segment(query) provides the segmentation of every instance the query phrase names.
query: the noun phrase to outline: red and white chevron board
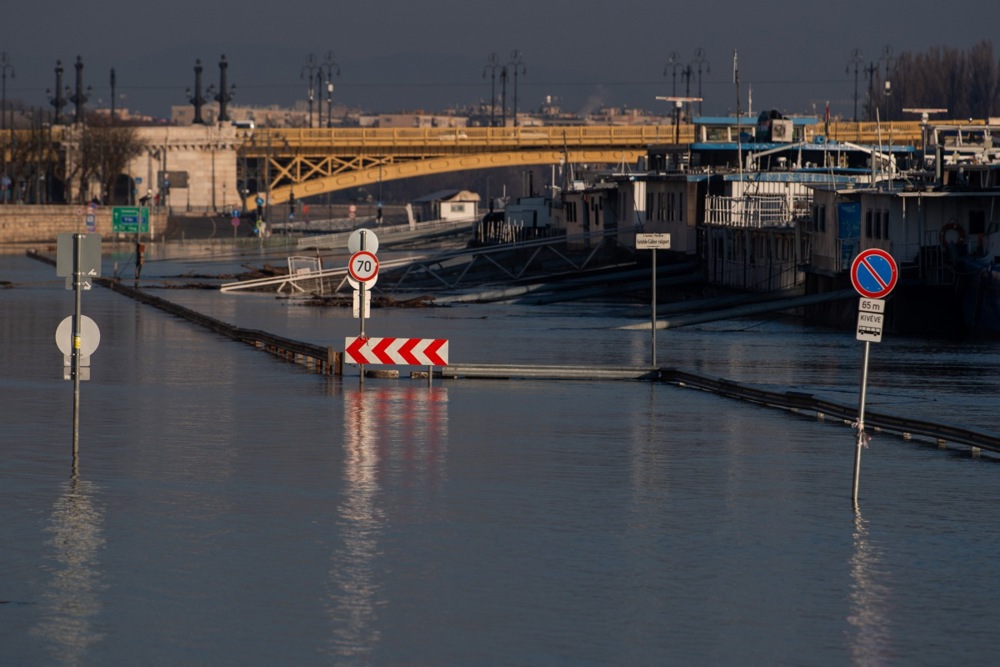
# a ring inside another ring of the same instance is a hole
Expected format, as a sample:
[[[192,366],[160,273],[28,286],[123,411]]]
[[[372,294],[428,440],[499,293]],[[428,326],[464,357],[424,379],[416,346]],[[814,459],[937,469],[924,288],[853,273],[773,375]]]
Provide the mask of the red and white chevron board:
[[[347,337],[344,343],[347,363],[362,364],[444,366],[448,366],[448,339],[393,338],[373,338]]]

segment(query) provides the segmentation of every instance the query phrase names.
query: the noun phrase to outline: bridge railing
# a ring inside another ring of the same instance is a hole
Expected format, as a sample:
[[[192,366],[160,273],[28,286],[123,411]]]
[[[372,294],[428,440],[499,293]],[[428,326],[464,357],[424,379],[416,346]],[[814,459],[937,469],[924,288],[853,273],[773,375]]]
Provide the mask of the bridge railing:
[[[435,146],[447,152],[495,151],[530,147],[537,148],[566,148],[604,146],[639,147],[676,143],[689,143],[695,141],[695,125],[683,124],[676,128],[672,125],[651,125],[621,126],[613,125],[485,127],[389,128],[260,128],[240,148],[247,157],[289,156],[301,153],[328,154],[339,151],[359,153],[406,149],[435,152]],[[838,122],[816,125],[807,129],[806,140],[825,135],[835,141],[869,144],[919,145],[922,139],[921,124],[916,121],[869,123]]]

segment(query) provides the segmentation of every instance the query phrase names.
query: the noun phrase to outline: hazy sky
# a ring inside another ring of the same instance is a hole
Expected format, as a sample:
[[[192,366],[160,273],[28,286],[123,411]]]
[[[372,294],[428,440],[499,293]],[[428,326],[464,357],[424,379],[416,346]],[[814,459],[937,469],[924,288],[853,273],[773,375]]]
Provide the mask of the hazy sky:
[[[706,115],[734,112],[737,93],[732,81],[733,51],[738,51],[743,109],[751,88],[754,111],[772,107],[787,113],[821,111],[828,100],[834,114],[852,115],[854,91],[852,52],[859,48],[864,58],[859,86],[862,99],[866,88],[863,66],[880,59],[887,48],[894,54],[944,45],[964,50],[983,40],[991,40],[1000,55],[1000,38],[995,0],[842,0],[835,2],[764,0],[732,2],[717,0],[572,0],[438,0],[428,3],[400,0],[345,2],[341,0],[169,0],[160,2],[51,0],[18,4],[0,22],[0,49],[8,58],[6,97],[35,105],[48,104],[57,59],[65,69],[63,85],[75,86],[74,61],[82,56],[84,85],[94,88],[90,104],[110,105],[110,68],[115,68],[119,105],[145,113],[168,117],[170,106],[188,103],[185,89],[194,86],[194,63],[199,57],[205,66],[203,86],[219,83],[219,58],[224,53],[229,61],[228,80],[237,87],[233,104],[286,104],[306,99],[306,82],[301,78],[310,53],[320,61],[331,51],[341,75],[334,78],[334,100],[370,111],[441,108],[491,100],[491,78],[483,73],[492,52],[506,63],[515,49],[522,53],[524,72],[518,79],[518,108],[535,109],[550,95],[570,112],[601,104],[664,110],[654,97],[673,93],[673,70],[668,64],[673,52],[684,67],[703,49],[701,83]],[[676,80],[678,95],[687,90],[679,67]],[[513,102],[513,79],[509,80],[508,97]],[[697,94],[697,72],[690,93]]]

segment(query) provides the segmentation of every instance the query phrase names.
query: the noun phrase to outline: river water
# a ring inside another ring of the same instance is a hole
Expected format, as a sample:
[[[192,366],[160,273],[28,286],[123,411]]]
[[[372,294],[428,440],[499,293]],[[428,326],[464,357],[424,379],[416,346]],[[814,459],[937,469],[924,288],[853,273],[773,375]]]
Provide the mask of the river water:
[[[618,381],[360,380],[353,366],[343,378],[326,378],[99,287],[83,294],[83,311],[101,327],[90,380],[81,385],[79,458],[72,462],[72,383],[64,381],[53,333],[74,302],[52,267],[20,255],[0,255],[0,332],[0,490],[3,548],[0,552],[0,663],[7,665],[630,665],[698,664],[827,665],[995,665],[1000,656],[993,634],[1000,601],[1000,522],[992,507],[1000,473],[994,458],[877,433],[863,453],[858,513],[850,505],[855,433],[850,428],[669,385]],[[369,336],[448,337],[452,363],[647,364],[651,334],[619,327],[649,318],[637,306],[575,304],[539,307],[484,305],[374,311],[365,328]],[[658,365],[857,403],[862,348],[850,333],[805,328],[782,320],[739,320],[657,332]],[[868,409],[996,431],[1000,345],[887,337],[871,348]],[[156,294],[231,323],[339,348],[360,326],[348,309],[303,307],[269,296],[159,289]],[[150,261],[143,278],[221,269],[218,262]]]

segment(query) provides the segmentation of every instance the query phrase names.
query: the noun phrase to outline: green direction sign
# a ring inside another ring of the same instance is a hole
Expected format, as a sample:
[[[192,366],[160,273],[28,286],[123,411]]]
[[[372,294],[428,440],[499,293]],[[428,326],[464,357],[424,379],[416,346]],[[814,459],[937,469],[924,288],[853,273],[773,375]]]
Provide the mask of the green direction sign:
[[[112,232],[135,233],[149,233],[149,207],[112,207]],[[141,230],[140,227],[140,218],[141,220]]]

